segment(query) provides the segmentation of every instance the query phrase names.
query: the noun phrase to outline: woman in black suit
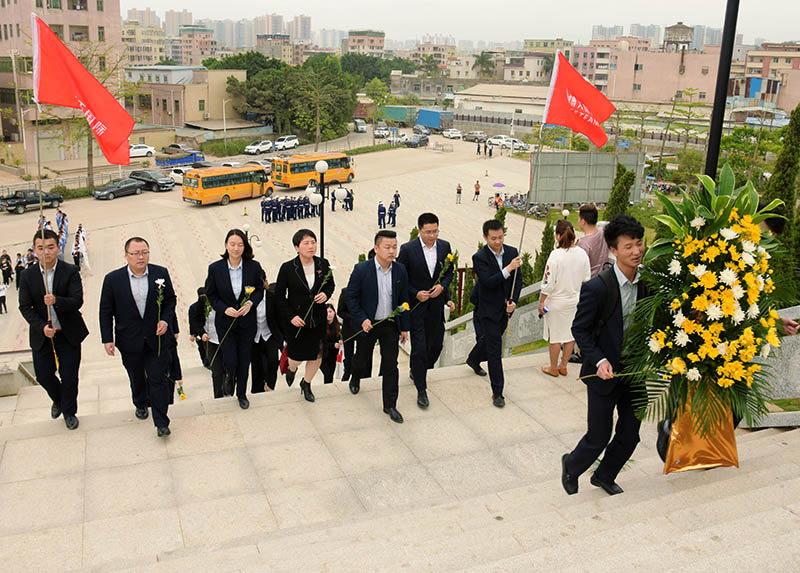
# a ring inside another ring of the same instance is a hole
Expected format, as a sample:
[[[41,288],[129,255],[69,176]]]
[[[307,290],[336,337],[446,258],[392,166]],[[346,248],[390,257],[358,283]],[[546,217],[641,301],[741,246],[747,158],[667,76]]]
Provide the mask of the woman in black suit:
[[[326,329],[325,338],[323,344],[323,354],[320,369],[323,374],[325,384],[333,383],[339,352],[342,337],[340,323],[336,313],[335,307],[331,304],[326,304]]]
[[[215,311],[215,326],[220,339],[219,355],[211,360],[222,359],[225,372],[224,388],[231,392],[235,384],[237,398],[242,409],[246,409],[250,406],[246,394],[248,374],[250,366],[252,344],[257,330],[256,313],[251,311],[263,298],[262,268],[258,262],[253,259],[253,251],[244,232],[238,229],[232,229],[227,233],[225,241],[226,252],[221,255],[222,259],[213,263],[209,267],[205,286],[207,298]]]
[[[298,256],[282,265],[277,276],[275,298],[282,322],[285,326],[289,367],[286,374],[287,382],[291,387],[300,363],[305,362],[305,375],[300,384],[301,392],[307,401],[314,402],[315,398],[311,390],[310,382],[320,367],[322,356],[322,347],[327,321],[325,304],[333,293],[335,286],[328,261],[315,256],[317,248],[316,236],[311,230],[301,229],[295,233],[292,240]]]

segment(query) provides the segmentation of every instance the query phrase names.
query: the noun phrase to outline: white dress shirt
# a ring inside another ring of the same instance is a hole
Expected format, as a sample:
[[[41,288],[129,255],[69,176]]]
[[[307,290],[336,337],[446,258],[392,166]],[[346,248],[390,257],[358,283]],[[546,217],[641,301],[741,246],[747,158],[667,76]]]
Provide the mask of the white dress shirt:
[[[490,250],[494,256],[505,280],[510,277],[510,274],[503,264],[504,247],[501,247],[501,252],[498,254],[490,248]]]
[[[215,323],[215,310],[212,308],[209,313],[208,317],[206,319],[205,330],[209,337],[209,342],[219,345],[219,339],[218,334],[216,330]]]
[[[423,253],[431,278],[434,278],[434,273],[437,261],[437,241],[434,241],[433,247],[428,248],[425,244],[421,237],[420,241],[422,248]]]
[[[257,324],[257,330],[254,341],[258,343],[261,338],[265,341],[269,340],[271,333],[267,320],[266,303],[266,296],[264,296],[256,308]]]
[[[633,309],[637,299],[638,293],[638,284],[640,277],[638,269],[632,282],[631,283],[615,262],[613,268],[619,285],[620,297],[620,303],[622,308],[623,324],[623,336],[629,327],[632,316]],[[607,359],[603,358],[595,364],[598,368]]]
[[[53,295],[53,288],[55,268],[56,268],[58,261],[56,261],[52,268],[48,270],[46,275],[47,281],[47,292]],[[50,311],[50,318],[53,328],[57,330],[61,330],[61,326],[56,313],[55,309],[53,305],[47,305]],[[45,272],[40,263],[40,271],[44,278]]]
[[[381,320],[386,318],[392,313],[392,268],[390,264],[388,270],[384,270],[376,257],[375,261],[378,290],[378,301],[375,316],[375,321]]]
[[[149,288],[148,279],[149,265],[145,270],[141,277],[135,275],[129,265],[128,267],[128,273],[131,291],[136,305],[141,318],[144,318],[146,304]]]
[[[235,268],[231,266],[230,262],[228,262],[229,275],[233,292],[237,301],[241,293],[242,287],[242,281],[243,261],[240,261],[239,266]]]

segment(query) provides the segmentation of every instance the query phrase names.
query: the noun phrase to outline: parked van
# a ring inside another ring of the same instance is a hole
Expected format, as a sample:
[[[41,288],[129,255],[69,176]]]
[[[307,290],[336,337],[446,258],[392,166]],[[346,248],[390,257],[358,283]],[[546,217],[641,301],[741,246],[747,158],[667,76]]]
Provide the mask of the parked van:
[[[367,131],[367,127],[366,122],[362,119],[355,119],[354,122],[354,131],[357,133],[366,133]]]

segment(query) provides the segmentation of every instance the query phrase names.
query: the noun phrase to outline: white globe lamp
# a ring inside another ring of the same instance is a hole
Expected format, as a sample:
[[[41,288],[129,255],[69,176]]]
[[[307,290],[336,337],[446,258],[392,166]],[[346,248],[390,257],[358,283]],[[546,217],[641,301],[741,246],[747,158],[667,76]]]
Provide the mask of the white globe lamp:
[[[322,195],[315,190],[309,194],[309,201],[312,205],[317,206],[321,204],[323,200],[323,199]]]

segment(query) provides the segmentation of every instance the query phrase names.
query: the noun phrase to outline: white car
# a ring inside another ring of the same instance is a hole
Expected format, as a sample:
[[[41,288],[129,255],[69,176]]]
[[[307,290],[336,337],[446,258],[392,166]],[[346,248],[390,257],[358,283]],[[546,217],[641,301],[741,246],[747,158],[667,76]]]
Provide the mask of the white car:
[[[228,162],[223,162],[221,165],[225,167],[238,167],[242,164],[240,162],[232,161],[226,161]]]
[[[462,139],[462,133],[460,130],[453,128],[443,130],[442,135],[444,138],[455,139]]]
[[[152,157],[156,153],[156,149],[154,147],[143,144],[136,144],[130,146],[130,158],[139,157]]]
[[[298,147],[299,145],[299,138],[295,135],[285,135],[287,136],[282,136],[275,140],[274,146],[275,150],[286,150]]]
[[[374,130],[374,137],[377,138],[384,138],[388,137],[390,133],[387,127],[375,127]]]
[[[260,154],[272,151],[273,149],[273,142],[270,140],[262,140],[260,141],[256,141],[249,145],[245,147],[244,152],[246,154]]]
[[[510,140],[511,140],[510,136],[504,135],[496,135],[487,139],[486,142],[488,145],[505,146],[510,146]]]
[[[390,134],[387,140],[387,143],[394,144],[398,144],[403,145],[408,139],[408,135],[404,133],[399,132],[395,132]]]
[[[173,167],[170,171],[168,175],[175,183],[177,185],[182,185],[184,175],[192,169],[192,167]]]

